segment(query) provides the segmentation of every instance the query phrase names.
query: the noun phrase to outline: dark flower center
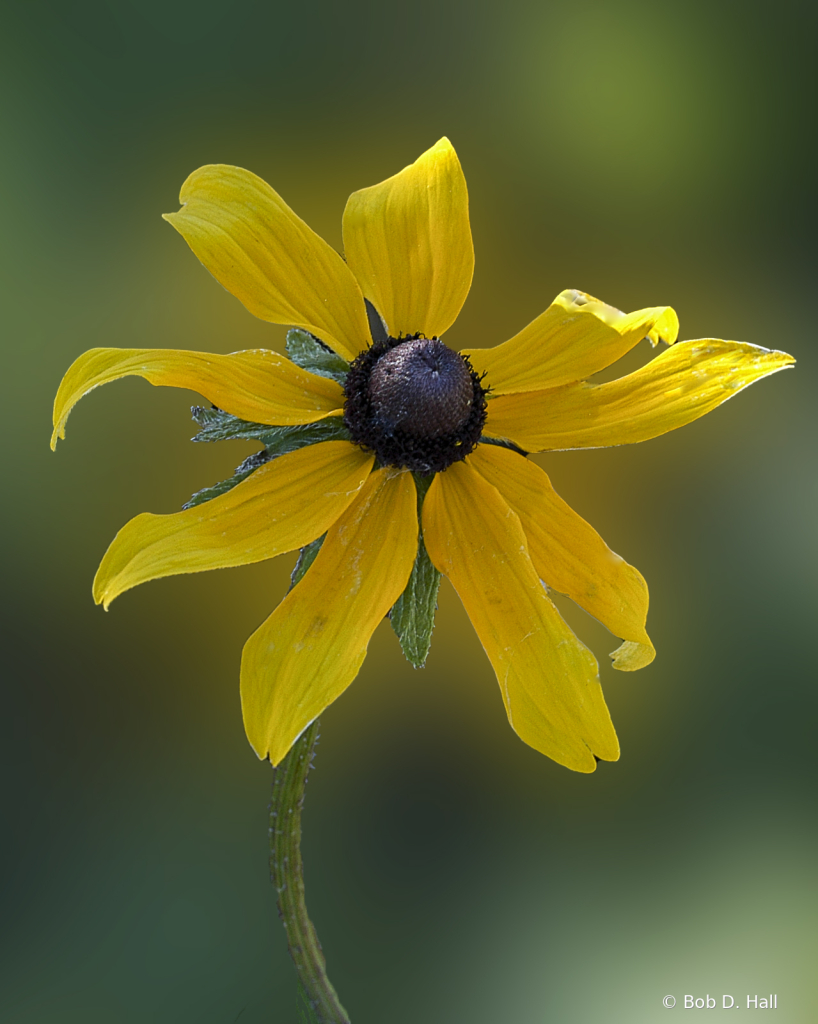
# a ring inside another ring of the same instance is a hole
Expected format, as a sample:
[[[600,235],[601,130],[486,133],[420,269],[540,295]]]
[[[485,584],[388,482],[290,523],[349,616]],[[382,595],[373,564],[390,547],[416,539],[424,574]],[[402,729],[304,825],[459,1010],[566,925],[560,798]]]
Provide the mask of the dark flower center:
[[[438,339],[415,336],[376,342],[353,362],[345,386],[345,421],[354,441],[366,449],[373,451],[381,464],[401,467],[425,474],[441,471],[469,454],[479,441],[486,416],[486,391],[466,358],[451,350]]]
[[[469,372],[463,360],[438,340],[415,339],[406,342],[383,355],[376,363],[370,375],[368,389],[375,420],[386,430],[393,432],[399,428],[412,436],[432,438],[456,431],[467,421],[473,399],[473,387]]]

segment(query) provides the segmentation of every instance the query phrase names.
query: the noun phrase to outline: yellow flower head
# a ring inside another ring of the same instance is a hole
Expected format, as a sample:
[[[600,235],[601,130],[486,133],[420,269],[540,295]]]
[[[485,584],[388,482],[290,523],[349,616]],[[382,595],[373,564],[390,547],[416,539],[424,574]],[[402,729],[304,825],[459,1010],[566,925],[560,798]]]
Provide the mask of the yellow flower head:
[[[554,492],[547,476],[525,453],[623,444],[649,439],[700,417],[751,383],[794,362],[788,354],[721,339],[676,342],[679,320],[668,306],[625,314],[579,291],[563,291],[543,314],[501,346],[455,353],[440,340],[456,319],[470,288],[474,263],[465,179],[453,147],[444,138],[401,173],[350,196],[343,218],[344,260],[306,225],[263,180],[240,168],[217,164],[194,171],[181,188],[181,211],[166,216],[209,271],[257,317],[296,328],[288,338],[289,359],[264,349],[220,355],[178,350],[94,349],[81,356],[67,372],[55,400],[53,448],[75,403],[92,388],[127,375],[200,392],[218,411],[198,413],[206,434],[257,437],[266,445],[215,498],[202,491],[183,511],[169,515],[140,514],[117,534],[95,575],[94,598],[105,605],[132,586],[164,576],[246,564],[302,548],[306,573],[244,646],[240,688],[247,735],[258,755],[278,764],[303,730],[355,679],[375,627],[391,611],[403,630],[444,574],[455,587],[495,670],[510,723],[523,741],[569,768],[590,773],[599,759],[616,760],[620,750],[599,683],[597,662],[564,622],[548,595],[548,587],[567,595],[624,641],[613,655],[615,668],[632,671],[649,663],[656,654],[645,630],[648,596],[645,580]],[[591,385],[586,379],[619,359],[645,337],[668,346],[642,369],[609,383]],[[411,660],[424,661],[423,642]]]

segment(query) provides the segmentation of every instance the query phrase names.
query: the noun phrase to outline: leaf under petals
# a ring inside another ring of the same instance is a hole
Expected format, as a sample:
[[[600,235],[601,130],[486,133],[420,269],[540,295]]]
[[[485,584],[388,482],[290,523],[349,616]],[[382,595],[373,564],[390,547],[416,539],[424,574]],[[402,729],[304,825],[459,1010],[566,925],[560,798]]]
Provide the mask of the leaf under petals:
[[[323,534],[351,503],[365,482],[374,459],[346,441],[330,441],[308,446],[268,462],[228,492],[201,505],[168,515],[140,514],[121,528],[104,556],[93,582],[94,601],[107,607],[120,594],[144,582],[169,576],[254,563],[302,547]]]

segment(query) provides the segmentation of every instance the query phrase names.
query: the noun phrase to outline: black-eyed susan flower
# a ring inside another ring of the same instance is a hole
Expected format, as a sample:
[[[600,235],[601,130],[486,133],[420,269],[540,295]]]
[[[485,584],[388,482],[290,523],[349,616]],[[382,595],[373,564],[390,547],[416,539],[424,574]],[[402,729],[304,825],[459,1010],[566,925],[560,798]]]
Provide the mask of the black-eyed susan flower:
[[[503,344],[456,353],[442,341],[466,299],[474,270],[466,185],[455,151],[445,138],[399,174],[351,196],[343,216],[344,259],[308,227],[263,180],[242,169],[218,164],[197,169],[182,186],[180,211],[166,216],[210,272],[258,318],[291,326],[287,358],[265,349],[218,355],[176,350],[95,349],[82,355],[67,372],[55,401],[53,447],[75,402],[93,388],[129,374],[200,392],[215,408],[197,411],[203,439],[232,436],[256,437],[265,445],[230,481],[195,496],[185,510],[169,515],[139,514],[116,535],[95,576],[94,598],[105,605],[135,585],[169,575],[242,565],[302,548],[300,579],[244,647],[241,670],[242,706],[248,738],[259,756],[278,764],[299,735],[355,679],[375,627],[388,613],[413,663],[425,660],[440,573],[450,578],[495,669],[510,724],[524,741],[569,768],[586,772],[620,754],[593,655],[572,633],[549,598],[549,588],[567,595],[623,641],[613,655],[615,669],[634,670],[650,663],[655,653],[645,628],[649,592],[640,573],[608,548],[597,532],[556,495],[545,472],[526,453],[617,445],[646,440],[694,420],[753,382],[794,362],[789,355],[738,342],[706,339],[676,343],[679,322],[670,307],[653,307],[627,315],[579,291],[563,291],[540,317]],[[668,347],[642,368],[608,384],[587,381],[647,337]]]

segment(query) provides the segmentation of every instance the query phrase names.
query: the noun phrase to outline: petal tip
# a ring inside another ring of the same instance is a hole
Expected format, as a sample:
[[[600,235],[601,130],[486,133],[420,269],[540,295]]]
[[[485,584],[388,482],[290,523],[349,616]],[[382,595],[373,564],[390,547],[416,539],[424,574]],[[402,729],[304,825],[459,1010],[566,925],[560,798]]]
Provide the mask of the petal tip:
[[[103,610],[107,612],[111,603],[118,594],[110,594],[110,588],[107,584],[103,584],[97,572],[92,585],[92,594],[95,605],[103,605]]]
[[[184,203],[179,211],[161,214],[161,218],[171,225],[176,231],[184,236],[184,234],[178,222],[181,216],[184,212]]]
[[[295,737],[288,741],[280,736],[276,737],[272,728],[270,728],[271,735],[267,736],[262,742],[254,743],[248,734],[248,739],[261,760],[269,759],[272,768],[280,765],[304,730]]]
[[[263,743],[255,743],[248,733],[247,736],[248,741],[253,751],[261,762],[262,761],[268,760],[273,768],[275,767],[280,763],[281,757],[278,762],[273,760],[268,749],[268,745]]]
[[[617,737],[613,735],[613,745],[600,753],[586,740],[586,751],[588,756],[580,761],[574,761],[569,764],[565,763],[565,767],[582,774],[594,774],[600,762],[617,762],[620,757],[620,749]]]
[[[650,664],[655,658],[656,654],[655,647],[649,642],[624,641],[618,648],[609,655],[613,660],[613,668],[622,671],[636,671]]]
[[[658,314],[652,328],[648,332],[647,337],[653,349],[661,342],[668,346],[674,344],[678,339],[680,324],[678,316],[673,307],[656,307],[661,310]]]
[[[621,753],[618,737],[611,725],[611,735],[605,739],[609,745],[602,750],[596,750],[592,751],[595,761],[595,767],[601,761],[613,763],[619,761]]]

